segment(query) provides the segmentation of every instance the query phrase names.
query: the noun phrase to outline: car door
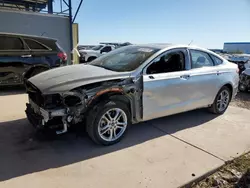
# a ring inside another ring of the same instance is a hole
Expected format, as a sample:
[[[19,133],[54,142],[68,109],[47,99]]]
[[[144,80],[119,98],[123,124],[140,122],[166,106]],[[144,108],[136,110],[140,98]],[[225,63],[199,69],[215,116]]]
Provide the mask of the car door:
[[[27,68],[26,63],[30,58],[30,52],[28,48],[27,49],[20,37],[14,36],[4,35],[0,35],[0,85],[12,85],[21,84],[23,80],[23,75],[24,73]]]
[[[219,74],[217,67],[216,67],[214,62],[211,57],[207,52],[195,49],[189,49],[190,59],[191,65],[190,70],[190,77],[189,81],[191,85],[192,84],[196,85],[196,91],[192,94],[195,95],[197,100],[195,101],[194,106],[199,107],[207,106],[208,105],[212,104],[217,93],[218,92]]]
[[[181,112],[186,111],[192,108],[192,100],[196,100],[192,97],[196,97],[193,94],[196,87],[190,80],[189,60],[188,51],[185,49],[173,49],[175,50],[170,50],[164,53],[152,61],[149,65],[144,68],[143,73],[143,121]],[[177,59],[171,63],[176,63],[177,67],[173,69],[167,67],[171,65],[169,63],[169,59],[165,62],[161,60],[167,57],[172,55],[170,54],[176,54],[182,56],[181,60]],[[161,66],[157,67],[157,63],[161,63]],[[154,69],[158,69],[162,71],[152,71]],[[157,68],[151,68],[155,66]]]

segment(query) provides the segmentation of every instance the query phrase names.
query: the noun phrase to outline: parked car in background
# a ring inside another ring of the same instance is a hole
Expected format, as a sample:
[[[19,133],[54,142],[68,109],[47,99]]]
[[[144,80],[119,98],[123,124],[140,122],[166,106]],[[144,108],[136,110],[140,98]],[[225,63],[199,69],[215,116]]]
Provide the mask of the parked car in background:
[[[35,127],[43,129],[57,129],[57,134],[66,133],[69,127],[76,124],[86,126],[86,129],[91,139],[98,144],[109,145],[116,143],[121,140],[128,128],[132,123],[136,123],[191,110],[205,107],[215,114],[221,114],[225,112],[232,98],[236,95],[238,87],[239,77],[237,65],[229,62],[211,51],[196,47],[179,45],[129,45],[115,50],[100,57],[86,65],[74,65],[60,68],[44,72],[29,79],[27,83],[27,90],[29,97],[26,112],[28,118]]]
[[[120,43],[108,42],[101,42],[100,44],[108,45],[112,45],[116,47],[114,48],[118,48],[130,45],[133,45],[129,42]]]
[[[228,60],[228,61],[232,62],[238,65],[240,75],[245,69],[246,69],[250,68],[250,55],[248,54],[233,54],[235,55],[231,55],[227,58]]]
[[[80,54],[80,63],[87,63],[92,61],[98,57],[115,49],[126,46],[131,45],[133,45],[132,44],[128,42],[122,43],[108,43],[103,42],[98,45],[90,49],[80,49],[78,50]]]
[[[79,50],[80,56],[80,63],[85,63],[90,62],[104,54],[109,52],[115,49],[115,46],[113,45],[109,45],[101,44],[99,45],[98,45],[90,49],[86,50]]]
[[[90,49],[96,46],[94,45],[78,45],[77,48],[78,52],[80,50],[85,50]]]
[[[60,47],[55,39],[48,38],[35,36],[22,35],[16,34],[0,33],[0,86],[7,85],[18,85],[23,84],[24,80],[29,78],[39,73],[53,68],[62,66],[67,64],[67,56],[63,49]]]
[[[248,68],[244,70],[240,76],[239,89],[240,91],[245,92],[249,90],[250,90],[250,68]]]

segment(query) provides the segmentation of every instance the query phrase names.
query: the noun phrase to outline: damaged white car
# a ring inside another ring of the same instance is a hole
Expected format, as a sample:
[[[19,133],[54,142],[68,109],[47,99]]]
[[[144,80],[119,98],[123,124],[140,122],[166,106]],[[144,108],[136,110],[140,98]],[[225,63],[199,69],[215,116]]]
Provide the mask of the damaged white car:
[[[136,123],[156,118],[200,108],[206,107],[210,109],[213,113],[220,114],[224,113],[228,106],[231,99],[236,95],[237,91],[239,78],[237,65],[231,63],[214,53],[210,51],[196,47],[187,46],[165,45],[131,45],[113,51],[98,58],[87,65],[75,65],[59,68],[45,72],[30,78],[26,84],[29,100],[26,111],[27,116],[30,122],[35,126],[42,129],[47,128],[54,129],[59,134],[67,132],[69,127],[76,124],[86,126],[86,130],[93,141],[99,144],[108,145],[114,144],[121,140],[130,125]]]

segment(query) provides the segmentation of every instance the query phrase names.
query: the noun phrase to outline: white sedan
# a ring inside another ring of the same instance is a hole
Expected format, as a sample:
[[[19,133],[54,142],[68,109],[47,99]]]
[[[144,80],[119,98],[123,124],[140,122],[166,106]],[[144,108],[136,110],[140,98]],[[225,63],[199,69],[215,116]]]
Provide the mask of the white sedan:
[[[221,114],[225,112],[232,98],[236,95],[238,86],[239,78],[237,65],[229,62],[225,59],[214,53],[208,50],[197,47],[178,45],[132,45],[125,47],[119,48],[96,59],[88,65],[76,65],[68,66],[47,71],[29,79],[27,83],[27,91],[29,95],[30,102],[27,106],[27,116],[32,124],[40,128],[56,128],[58,134],[67,132],[68,128],[75,124],[85,126],[88,133],[91,139],[98,144],[109,145],[116,143],[121,140],[130,124],[170,115],[195,109],[207,107],[212,113]]]

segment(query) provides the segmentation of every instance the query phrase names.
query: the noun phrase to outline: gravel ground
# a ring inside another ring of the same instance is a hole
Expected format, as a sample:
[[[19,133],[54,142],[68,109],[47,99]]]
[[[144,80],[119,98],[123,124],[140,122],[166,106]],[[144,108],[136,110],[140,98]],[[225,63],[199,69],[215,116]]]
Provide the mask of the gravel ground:
[[[248,153],[230,162],[215,173],[203,180],[197,184],[194,183],[191,187],[194,188],[249,188],[250,186],[250,153]]]
[[[236,97],[231,103],[232,106],[235,106],[248,109],[250,110],[250,92],[239,92]]]

